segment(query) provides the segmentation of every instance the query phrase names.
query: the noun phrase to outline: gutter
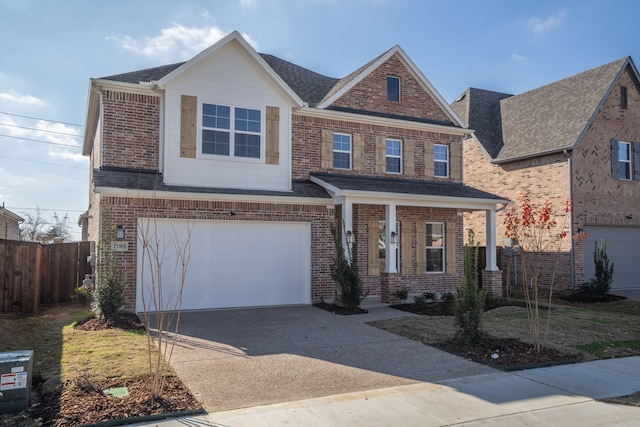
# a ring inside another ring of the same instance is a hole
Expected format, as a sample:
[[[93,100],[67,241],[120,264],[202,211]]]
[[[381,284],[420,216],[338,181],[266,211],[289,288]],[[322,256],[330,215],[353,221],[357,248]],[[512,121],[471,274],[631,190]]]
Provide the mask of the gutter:
[[[575,255],[573,237],[574,233],[573,228],[574,230],[573,219],[574,215],[573,186],[572,178],[573,174],[572,171],[573,167],[572,162],[572,153],[568,150],[564,150],[563,152],[567,158],[568,165],[568,169],[569,199],[571,204],[570,206],[571,210],[570,214],[569,231],[569,235],[571,240],[570,261],[570,288],[572,292],[575,287]]]

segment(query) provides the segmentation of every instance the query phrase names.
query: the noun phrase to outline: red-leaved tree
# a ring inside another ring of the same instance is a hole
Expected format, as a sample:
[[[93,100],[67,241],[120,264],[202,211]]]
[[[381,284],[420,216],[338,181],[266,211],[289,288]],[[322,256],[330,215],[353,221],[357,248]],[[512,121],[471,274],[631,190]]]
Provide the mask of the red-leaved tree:
[[[512,239],[513,243],[520,246],[521,250],[523,285],[523,291],[526,302],[528,318],[531,330],[534,347],[538,351],[542,350],[540,306],[542,286],[548,289],[548,305],[545,335],[549,328],[551,303],[556,271],[561,259],[560,255],[568,234],[568,222],[571,210],[570,199],[566,200],[563,212],[554,212],[551,201],[547,199],[540,205],[533,203],[529,192],[522,192],[518,203],[507,205],[505,212],[505,237]],[[545,279],[543,284],[542,275],[543,269],[550,272],[544,275]]]

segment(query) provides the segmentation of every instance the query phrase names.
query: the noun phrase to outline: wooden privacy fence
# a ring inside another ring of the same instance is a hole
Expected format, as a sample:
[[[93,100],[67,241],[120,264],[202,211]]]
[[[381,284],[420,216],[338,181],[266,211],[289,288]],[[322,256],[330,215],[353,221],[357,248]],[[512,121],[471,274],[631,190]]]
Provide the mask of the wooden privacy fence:
[[[39,308],[40,304],[47,304],[69,302],[76,288],[81,285],[85,274],[91,274],[91,266],[87,259],[90,254],[91,242],[56,243],[48,244],[0,239],[0,312],[35,313]]]

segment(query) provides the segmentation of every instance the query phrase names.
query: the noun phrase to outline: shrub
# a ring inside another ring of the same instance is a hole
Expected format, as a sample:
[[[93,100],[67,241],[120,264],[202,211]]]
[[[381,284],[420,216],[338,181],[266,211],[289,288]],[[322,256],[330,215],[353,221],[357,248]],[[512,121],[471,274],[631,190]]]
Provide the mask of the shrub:
[[[331,277],[340,286],[340,291],[336,301],[339,305],[348,309],[354,309],[358,307],[366,295],[364,291],[356,268],[352,261],[352,255],[350,249],[345,253],[340,234],[335,226],[331,226],[331,231],[333,236],[336,253],[331,266]]]
[[[81,305],[86,306],[90,305],[92,298],[92,291],[82,286],[77,288],[76,288],[74,292],[71,296],[73,302]]]
[[[92,310],[98,319],[102,322],[118,314],[124,306],[126,299],[125,290],[126,286],[124,278],[124,274],[119,267],[115,252],[112,244],[115,239],[116,231],[116,226],[114,223],[110,228],[106,228],[103,232],[103,239],[100,243],[98,249],[99,254],[97,270],[98,271],[96,287],[93,292]],[[111,224],[111,215],[105,211],[104,215],[106,224]]]
[[[468,238],[468,243],[464,248],[464,273],[461,285],[456,291],[452,309],[457,329],[455,339],[466,344],[473,344],[477,343],[482,339],[483,335],[481,331],[481,318],[484,311],[486,294],[478,288],[478,246],[475,244],[473,231],[469,229]]]
[[[610,263],[606,250],[606,241],[601,238],[600,247],[598,247],[598,242],[595,242],[594,256],[593,256],[595,267],[595,277],[583,285],[583,289],[585,292],[600,296],[606,295],[609,293],[613,279],[614,263]]]
[[[408,292],[407,288],[403,287],[403,288],[396,290],[395,296],[401,301],[403,301],[407,299],[408,297]]]

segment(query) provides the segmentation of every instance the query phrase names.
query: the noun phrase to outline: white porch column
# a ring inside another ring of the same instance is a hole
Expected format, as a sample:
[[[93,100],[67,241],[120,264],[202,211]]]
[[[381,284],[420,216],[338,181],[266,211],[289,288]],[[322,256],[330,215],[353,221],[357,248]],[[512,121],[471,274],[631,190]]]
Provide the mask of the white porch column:
[[[388,204],[386,207],[386,213],[385,217],[386,225],[386,232],[385,239],[386,245],[385,268],[385,273],[397,273],[396,252],[398,247],[397,243],[392,243],[391,233],[396,233],[396,239],[399,239],[398,232],[396,229],[396,204]]]
[[[342,241],[343,247],[345,251],[345,256],[350,259],[349,257],[352,247],[347,241],[347,233],[353,233],[353,203],[349,201],[345,198],[342,204],[342,220],[343,228],[344,229],[340,230],[342,237]],[[355,241],[355,234],[352,234],[351,242]]]
[[[485,211],[486,215],[485,223],[486,227],[486,265],[485,269],[489,271],[497,271],[498,269],[497,265],[496,242],[496,235],[497,231],[496,226],[496,209],[493,208]]]

